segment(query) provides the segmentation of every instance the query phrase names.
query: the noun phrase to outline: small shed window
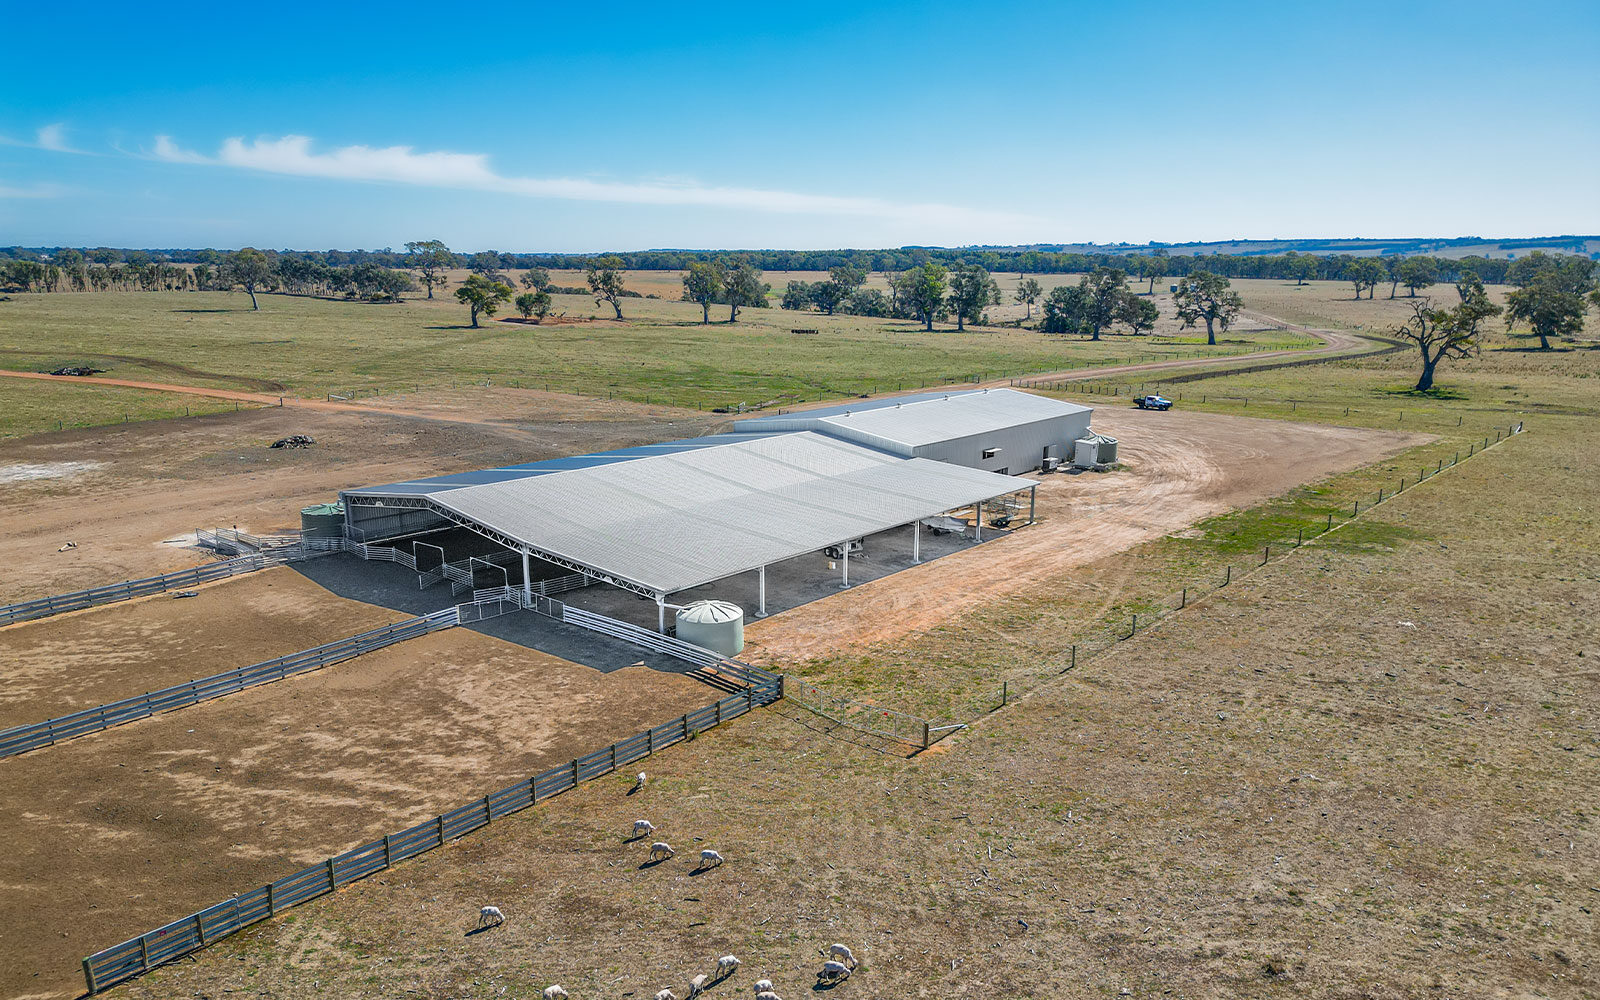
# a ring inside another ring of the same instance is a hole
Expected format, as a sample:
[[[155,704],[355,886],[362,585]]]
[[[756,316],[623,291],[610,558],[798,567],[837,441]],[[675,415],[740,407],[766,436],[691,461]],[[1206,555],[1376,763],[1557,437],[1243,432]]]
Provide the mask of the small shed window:
[[[1003,451],[999,447],[982,449],[982,459],[990,459],[995,457]]]

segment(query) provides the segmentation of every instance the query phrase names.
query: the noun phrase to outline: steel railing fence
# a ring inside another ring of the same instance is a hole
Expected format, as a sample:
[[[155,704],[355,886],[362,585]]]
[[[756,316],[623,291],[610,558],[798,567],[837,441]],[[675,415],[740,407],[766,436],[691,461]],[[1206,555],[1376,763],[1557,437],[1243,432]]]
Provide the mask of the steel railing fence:
[[[293,905],[316,898],[349,883],[436,848],[492,822],[599,777],[782,698],[782,680],[776,675],[756,670],[759,682],[702,708],[545,771],[411,827],[349,850],[261,887],[226,900],[86,957],[82,964],[88,993],[95,993],[138,976],[156,966],[191,953]]]
[[[387,646],[459,624],[462,615],[458,608],[451,607],[302,651],[33,724],[0,730],[0,758],[15,756],[54,743],[205,701],[338,663]]]
[[[226,561],[146,578],[45,597],[0,607],[0,625],[6,625],[156,594],[169,590],[205,583],[277,565],[285,560],[280,556],[255,553]]]

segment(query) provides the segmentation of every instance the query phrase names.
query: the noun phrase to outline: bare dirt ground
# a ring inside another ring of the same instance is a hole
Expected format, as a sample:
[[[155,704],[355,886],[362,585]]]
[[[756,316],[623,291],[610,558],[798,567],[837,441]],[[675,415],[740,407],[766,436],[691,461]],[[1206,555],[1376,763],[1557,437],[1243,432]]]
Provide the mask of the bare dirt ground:
[[[460,628],[401,644],[324,670],[50,747],[0,763],[0,996],[70,996],[82,991],[77,960],[94,950],[439,812],[714,700],[719,693],[684,676],[639,666],[603,673]],[[301,624],[340,602],[329,597],[301,614]],[[299,647],[297,627],[280,621],[284,643]],[[233,630],[207,632],[221,646],[233,643]],[[255,622],[263,628],[281,616],[269,607]],[[258,582],[242,579],[215,587],[251,589]]]
[[[1018,998],[1069,997],[1587,998],[1600,994],[1595,914],[1600,845],[1593,804],[1600,750],[1593,584],[1600,577],[1593,420],[1555,420],[1367,514],[1367,544],[1308,545],[984,720],[940,752],[905,760],[823,737],[774,708],[655,758],[649,789],[635,798],[602,781],[304,907],[118,990],[126,997],[412,997],[530,1000],[555,981],[579,997],[650,997],[734,951],[745,966],[712,997],[735,997],[768,975],[784,997],[809,996],[829,942],[849,943],[863,965],[832,997]],[[668,841],[715,845],[729,863],[697,878],[687,857],[642,869],[644,848],[621,841],[637,814],[656,816]],[[485,901],[505,909],[507,924],[488,933],[466,934]],[[1018,622],[1018,642],[1048,643],[1030,622]]]
[[[399,612],[337,597],[291,569],[280,567],[199,587],[191,599],[163,595],[0,628],[0,728],[34,722],[247,665],[353,635],[407,617]]]
[[[713,423],[710,414],[495,386],[395,397],[333,409],[269,408],[202,417],[41,434],[0,443],[0,467],[72,462],[100,463],[58,476],[0,484],[0,537],[6,538],[6,558],[0,566],[0,602],[10,602],[194,566],[210,558],[187,544],[195,527],[234,526],[259,531],[298,527],[298,508],[335,498],[338,489],[697,435]],[[289,434],[310,434],[318,445],[304,450],[272,450],[267,445]],[[57,552],[66,541],[77,542],[77,549]]]
[[[1430,440],[1432,436],[1175,411],[1163,413],[1122,407],[1096,409],[1093,427],[1119,439],[1120,470],[1107,473],[1036,475],[1038,523],[1001,539],[854,588],[828,600],[796,608],[746,626],[747,659],[757,663],[780,663],[827,655],[917,632],[951,620],[952,608],[967,606],[978,595],[988,600],[1026,591],[1073,568],[1176,530],[1223,511],[1251,506],[1299,485],[1364,465]]]

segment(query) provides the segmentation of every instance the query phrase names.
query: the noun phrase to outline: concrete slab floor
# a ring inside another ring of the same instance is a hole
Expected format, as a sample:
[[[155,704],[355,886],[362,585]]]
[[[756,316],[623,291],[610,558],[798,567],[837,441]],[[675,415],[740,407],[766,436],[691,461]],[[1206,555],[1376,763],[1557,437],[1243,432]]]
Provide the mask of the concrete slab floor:
[[[841,592],[842,560],[830,560],[818,551],[767,566],[766,608],[770,616]],[[909,525],[865,537],[863,553],[853,554],[849,560],[849,576],[852,586],[879,579],[913,566],[911,529]],[[561,600],[583,609],[652,629],[657,627],[657,609],[654,601],[613,587],[598,585],[557,596]],[[667,596],[668,604],[685,605],[696,600],[714,599],[732,602],[744,609],[747,620],[755,620],[759,603],[759,571],[747,572]],[[985,526],[983,543],[968,536],[922,530],[921,562],[928,562],[1003,537],[1010,532]],[[670,607],[666,618],[670,627],[673,619]]]
[[[658,671],[687,674],[695,667],[679,660],[530,612],[516,612],[461,627],[605,672],[641,664]],[[419,591],[416,573],[398,564],[366,561],[347,553],[288,564],[292,569],[339,596],[415,615],[425,614],[466,601],[466,595],[452,595],[449,583],[439,583]],[[654,629],[654,606],[651,602],[650,628]]]

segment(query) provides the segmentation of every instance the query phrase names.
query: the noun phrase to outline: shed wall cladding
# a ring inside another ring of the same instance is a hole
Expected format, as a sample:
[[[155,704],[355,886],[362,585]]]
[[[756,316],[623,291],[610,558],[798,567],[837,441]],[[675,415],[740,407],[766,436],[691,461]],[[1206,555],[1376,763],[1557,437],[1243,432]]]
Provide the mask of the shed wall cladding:
[[[1090,412],[1072,414],[919,446],[914,451],[915,456],[992,472],[1008,471],[1012,474],[1019,474],[1040,468],[1046,446],[1058,445],[1062,456],[1070,455],[1073,441],[1089,432]],[[992,457],[984,458],[988,449],[1000,449]]]

